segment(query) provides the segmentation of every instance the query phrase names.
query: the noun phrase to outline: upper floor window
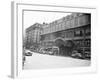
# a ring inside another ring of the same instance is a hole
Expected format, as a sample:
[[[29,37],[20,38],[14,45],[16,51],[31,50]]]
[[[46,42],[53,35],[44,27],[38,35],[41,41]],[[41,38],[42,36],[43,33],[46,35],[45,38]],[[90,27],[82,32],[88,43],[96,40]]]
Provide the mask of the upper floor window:
[[[84,33],[83,30],[82,30],[78,29],[80,30],[75,30],[74,35],[74,36],[78,37],[79,36],[83,36]]]

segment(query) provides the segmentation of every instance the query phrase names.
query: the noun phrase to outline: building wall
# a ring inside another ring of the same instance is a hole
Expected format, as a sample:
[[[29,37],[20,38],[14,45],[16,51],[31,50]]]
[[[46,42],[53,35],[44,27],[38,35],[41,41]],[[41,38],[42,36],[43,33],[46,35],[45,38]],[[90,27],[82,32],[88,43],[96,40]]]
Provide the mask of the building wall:
[[[88,48],[90,51],[91,43],[91,15],[89,14],[85,14],[75,13],[70,15],[69,15],[60,19],[61,20],[57,20],[49,24],[47,25],[49,26],[43,27],[43,30],[41,34],[42,40],[42,46],[50,47],[52,43],[52,46],[56,46],[55,45],[56,40],[61,39],[64,41],[64,45],[62,45],[66,47],[63,49],[63,50],[68,48],[65,48],[68,46],[67,41],[71,40],[69,41],[72,41],[75,45],[79,45],[77,47],[83,50],[83,52],[85,48]],[[66,53],[62,53],[60,54],[64,54]],[[58,46],[59,48],[61,47],[59,46]]]
[[[78,14],[73,13],[75,14],[70,15],[60,19],[60,20],[55,21],[49,24],[48,26],[44,27],[43,28],[43,32],[42,30],[41,36],[44,35],[45,35],[45,40],[53,40],[57,37],[66,37],[64,36],[68,37],[72,37],[73,35],[72,36],[73,32],[74,31],[68,30],[71,29],[81,27],[87,25],[91,24],[90,23],[90,15],[80,14],[76,13]],[[76,30],[76,32],[79,32],[79,30]]]
[[[34,46],[36,44],[40,43],[40,37],[41,29],[42,25],[38,23],[34,24],[28,28],[26,30],[26,46],[28,46],[28,48]]]
[[[40,35],[48,34],[49,33],[53,33],[54,32],[63,30],[77,27],[85,25],[90,23],[89,20],[89,16],[87,15],[77,13],[73,13],[73,14],[67,16],[55,21],[50,23],[50,24],[43,28],[42,34]]]

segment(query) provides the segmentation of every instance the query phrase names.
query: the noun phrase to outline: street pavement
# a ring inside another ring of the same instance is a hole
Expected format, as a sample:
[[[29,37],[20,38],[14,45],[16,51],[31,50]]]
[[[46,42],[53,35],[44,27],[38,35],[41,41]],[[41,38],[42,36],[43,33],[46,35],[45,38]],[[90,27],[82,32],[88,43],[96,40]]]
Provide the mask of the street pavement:
[[[33,54],[32,56],[26,56],[26,60],[24,65],[24,69],[43,69],[58,68],[62,68],[73,67],[86,66],[90,66],[91,61],[89,60],[75,59],[76,58],[67,57],[57,56],[44,54],[34,53]]]

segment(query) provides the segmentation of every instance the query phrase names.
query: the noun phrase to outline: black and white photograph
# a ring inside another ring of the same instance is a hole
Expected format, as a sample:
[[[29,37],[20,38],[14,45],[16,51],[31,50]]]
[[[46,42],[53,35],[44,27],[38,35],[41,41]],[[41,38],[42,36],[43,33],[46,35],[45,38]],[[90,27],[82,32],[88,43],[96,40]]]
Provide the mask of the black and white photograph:
[[[20,80],[72,80],[100,80],[100,68],[99,70],[100,62],[100,36],[99,38],[100,30],[100,17],[99,19],[100,15],[99,16],[100,10],[100,0],[1,0],[0,9],[1,7],[1,17],[0,15],[1,22],[0,27],[1,25],[1,40],[0,38],[1,46],[1,51],[0,49],[1,55],[0,78],[0,80],[13,80],[11,79]]]
[[[85,67],[91,66],[91,13],[73,12],[56,11],[40,10],[23,10],[23,32],[22,36],[23,34],[22,57],[22,66],[23,70],[38,69],[47,69],[64,68],[83,67]]]

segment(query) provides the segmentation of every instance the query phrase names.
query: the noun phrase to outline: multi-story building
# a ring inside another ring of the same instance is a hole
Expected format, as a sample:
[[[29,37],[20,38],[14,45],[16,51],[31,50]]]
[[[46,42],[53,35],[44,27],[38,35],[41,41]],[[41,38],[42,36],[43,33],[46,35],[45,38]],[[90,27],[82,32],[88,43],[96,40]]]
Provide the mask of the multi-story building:
[[[28,48],[32,47],[36,47],[40,42],[40,36],[42,28],[42,24],[36,23],[34,24],[28,28],[26,30],[26,47]]]
[[[76,46],[74,47],[78,46],[76,47],[81,49],[79,50],[82,50],[84,54],[85,49],[86,50],[90,51],[91,37],[91,14],[81,13],[71,13],[73,14],[64,17],[58,20],[54,21],[49,24],[44,26],[41,34],[41,41],[42,41],[41,45],[45,47],[57,46],[59,47],[61,52],[59,53],[62,54],[69,55],[69,53],[65,53],[69,51],[65,51],[67,50],[71,50],[74,45]]]

